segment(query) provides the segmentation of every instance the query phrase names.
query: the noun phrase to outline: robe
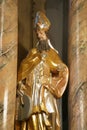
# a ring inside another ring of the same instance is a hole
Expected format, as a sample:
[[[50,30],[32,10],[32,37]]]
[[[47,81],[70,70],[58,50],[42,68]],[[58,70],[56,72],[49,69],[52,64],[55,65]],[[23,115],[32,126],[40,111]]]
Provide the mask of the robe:
[[[59,118],[59,114],[57,106],[57,99],[61,97],[62,97],[63,94],[66,88],[68,80],[68,76],[69,72],[68,73],[68,68],[63,62],[59,56],[59,54],[52,48],[51,48],[48,50],[44,51],[44,50],[40,52],[37,48],[33,48],[29,54],[23,61],[20,66],[18,74],[18,82],[23,81],[25,78],[25,86],[26,88],[25,93],[30,97],[31,103],[29,113],[29,117],[27,121],[28,127],[29,130],[61,130],[60,120]]]

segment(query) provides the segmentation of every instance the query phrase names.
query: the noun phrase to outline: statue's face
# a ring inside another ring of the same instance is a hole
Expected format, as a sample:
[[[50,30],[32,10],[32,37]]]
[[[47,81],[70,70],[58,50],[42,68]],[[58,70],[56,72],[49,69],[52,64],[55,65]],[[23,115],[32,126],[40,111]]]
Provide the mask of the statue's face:
[[[47,38],[46,33],[42,30],[37,30],[37,35],[40,40],[46,40]]]

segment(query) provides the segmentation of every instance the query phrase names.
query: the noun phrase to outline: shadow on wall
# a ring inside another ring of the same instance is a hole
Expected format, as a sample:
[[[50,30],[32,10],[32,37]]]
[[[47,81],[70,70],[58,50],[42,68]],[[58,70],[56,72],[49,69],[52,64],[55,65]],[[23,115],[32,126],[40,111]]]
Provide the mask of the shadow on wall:
[[[51,23],[51,27],[48,33],[48,35],[50,39],[52,44],[56,50],[58,50],[59,53],[62,58],[62,50],[63,36],[63,0],[47,0],[46,5],[46,12],[49,19]]]
[[[27,56],[28,52],[22,45],[23,44],[18,44],[18,68],[19,68],[21,61]]]
[[[33,32],[32,29],[32,0],[18,0],[18,46],[19,44],[18,49],[18,68],[20,63],[21,61],[21,60],[25,58],[28,52],[32,47],[33,42],[32,37],[33,39],[32,32]]]
[[[67,65],[68,63],[68,19],[69,5],[69,0],[64,0],[63,3],[63,60]],[[63,96],[62,101],[63,116],[63,130],[68,130],[68,88],[69,84],[68,83],[67,88]]]

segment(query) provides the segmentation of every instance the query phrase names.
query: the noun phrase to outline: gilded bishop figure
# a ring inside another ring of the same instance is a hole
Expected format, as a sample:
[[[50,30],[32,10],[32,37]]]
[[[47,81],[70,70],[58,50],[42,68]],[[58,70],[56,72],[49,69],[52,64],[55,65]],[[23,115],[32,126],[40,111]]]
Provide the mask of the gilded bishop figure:
[[[68,80],[68,68],[63,62],[60,57],[58,53],[53,47],[51,44],[51,43],[46,34],[49,29],[50,25],[50,23],[47,17],[41,12],[37,12],[35,20],[35,30],[38,38],[38,42],[35,49],[34,47],[27,56],[22,62],[19,69],[18,76],[18,93],[20,93],[20,92],[26,96],[21,96],[21,101],[22,105],[19,111],[18,116],[18,120],[20,120],[21,124],[22,124],[20,130],[61,130],[59,115],[58,109],[57,106],[57,99],[61,98],[66,88]],[[24,116],[21,115],[24,114]],[[27,116],[26,114],[27,112]]]

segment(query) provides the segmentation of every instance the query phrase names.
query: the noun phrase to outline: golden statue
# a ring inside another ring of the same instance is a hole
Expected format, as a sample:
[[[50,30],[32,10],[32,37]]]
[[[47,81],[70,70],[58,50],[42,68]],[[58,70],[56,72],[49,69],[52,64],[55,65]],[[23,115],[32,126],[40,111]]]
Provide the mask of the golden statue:
[[[19,69],[18,76],[18,91],[19,95],[22,95],[21,98],[22,107],[26,106],[27,99],[26,102],[24,98],[23,99],[23,94],[26,95],[29,103],[27,103],[28,105],[28,107],[24,109],[26,109],[28,108],[26,117],[24,116],[23,118],[21,117],[23,113],[24,112],[21,112],[19,121],[20,120],[22,120],[20,128],[20,130],[60,130],[61,128],[60,123],[58,110],[57,105],[57,99],[61,97],[63,94],[66,88],[68,80],[68,70],[67,66],[63,63],[58,53],[52,46],[49,39],[47,37],[46,33],[48,30],[50,26],[50,23],[46,16],[41,12],[37,12],[35,22],[35,29],[37,34],[38,40],[38,44],[37,42],[36,48],[34,48],[30,51],[28,55],[22,62]]]

